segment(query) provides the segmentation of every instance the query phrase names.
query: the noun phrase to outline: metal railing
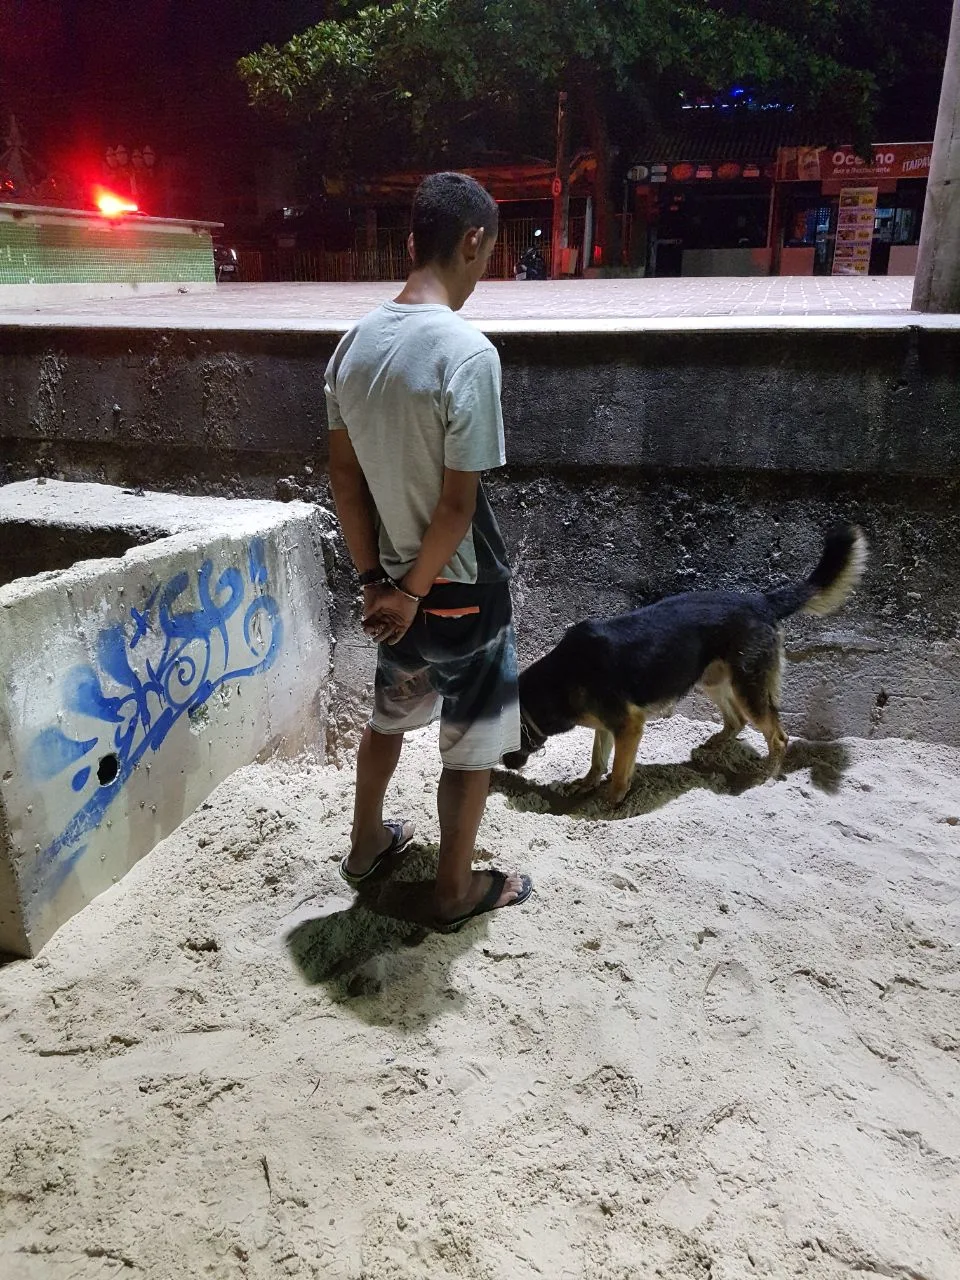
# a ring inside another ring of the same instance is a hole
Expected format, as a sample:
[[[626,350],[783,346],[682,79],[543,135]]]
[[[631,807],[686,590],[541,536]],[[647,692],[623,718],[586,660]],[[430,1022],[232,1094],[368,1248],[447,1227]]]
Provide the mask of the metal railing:
[[[287,249],[238,249],[239,278],[245,282],[342,282],[391,281],[405,279],[409,269],[405,232],[386,230],[379,234],[377,248],[354,248],[338,251]],[[542,232],[539,242],[549,273],[552,255],[550,223],[531,219],[503,220],[487,274],[487,279],[513,279],[518,258],[534,241],[534,232],[539,228]],[[571,219],[568,238],[570,247],[583,250],[584,218]],[[578,274],[582,269],[582,251],[578,255]]]
[[[408,269],[407,255],[390,249],[332,251],[314,250],[272,250],[240,249],[237,254],[240,279],[245,282],[346,282],[403,280]]]

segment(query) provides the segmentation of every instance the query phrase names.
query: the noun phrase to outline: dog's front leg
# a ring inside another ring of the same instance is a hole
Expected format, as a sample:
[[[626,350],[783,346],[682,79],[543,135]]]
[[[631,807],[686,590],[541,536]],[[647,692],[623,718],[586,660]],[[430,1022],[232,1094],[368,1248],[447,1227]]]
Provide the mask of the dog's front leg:
[[[590,771],[586,776],[573,783],[572,790],[574,794],[581,794],[589,792],[595,789],[608,770],[610,757],[614,747],[614,738],[610,731],[599,726],[595,731]]]
[[[612,806],[619,805],[625,799],[633,779],[636,757],[645,724],[645,716],[637,709],[629,715],[626,725],[615,735],[613,768],[608,786],[607,799]]]

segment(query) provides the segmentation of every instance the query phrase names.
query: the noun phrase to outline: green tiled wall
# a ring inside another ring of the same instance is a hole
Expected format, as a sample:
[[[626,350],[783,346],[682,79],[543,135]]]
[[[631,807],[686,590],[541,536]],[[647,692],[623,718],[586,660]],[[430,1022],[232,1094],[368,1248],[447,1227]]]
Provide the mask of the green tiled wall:
[[[89,227],[72,226],[54,221],[43,223],[25,219],[21,221],[0,221],[0,284],[213,282],[215,277],[210,234],[188,231],[160,231],[127,223],[114,225],[92,222]]]

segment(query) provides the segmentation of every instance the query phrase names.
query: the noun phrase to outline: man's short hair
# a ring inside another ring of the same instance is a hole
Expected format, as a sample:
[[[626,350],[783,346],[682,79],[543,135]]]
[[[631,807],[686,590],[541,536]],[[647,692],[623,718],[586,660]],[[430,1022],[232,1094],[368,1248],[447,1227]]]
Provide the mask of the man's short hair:
[[[497,233],[499,221],[497,204],[487,190],[473,178],[459,172],[441,172],[429,176],[422,181],[416,192],[413,203],[411,225],[414,242],[414,268],[420,268],[433,261],[443,265],[449,263],[463,235],[472,228],[484,227],[487,238]]]

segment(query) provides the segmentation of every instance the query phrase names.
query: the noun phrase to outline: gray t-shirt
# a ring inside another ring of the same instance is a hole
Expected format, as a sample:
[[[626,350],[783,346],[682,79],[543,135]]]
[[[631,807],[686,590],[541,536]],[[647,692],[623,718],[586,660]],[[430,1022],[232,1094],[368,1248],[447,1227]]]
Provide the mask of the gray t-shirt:
[[[503,423],[500,400],[501,372],[498,353],[486,337],[445,305],[385,303],[366,316],[341,340],[326,369],[325,388],[330,430],[346,429],[376,506],[381,564],[395,578],[401,578],[413,565],[441,495],[444,469],[477,472],[499,467],[505,463]],[[501,534],[481,486],[471,529],[440,577],[460,583],[493,582],[510,578]]]

